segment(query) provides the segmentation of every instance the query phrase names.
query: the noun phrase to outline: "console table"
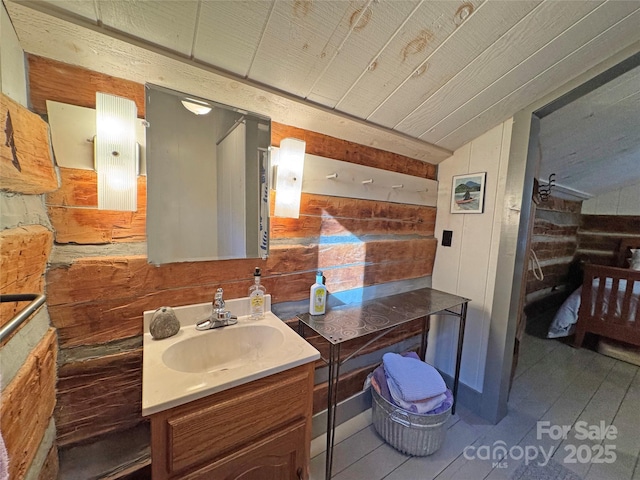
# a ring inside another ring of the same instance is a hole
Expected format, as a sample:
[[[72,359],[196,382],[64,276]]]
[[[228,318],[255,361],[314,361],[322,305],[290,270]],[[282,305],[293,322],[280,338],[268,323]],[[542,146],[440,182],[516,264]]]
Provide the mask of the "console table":
[[[297,315],[299,333],[304,336],[305,325],[329,342],[329,358],[323,358],[328,367],[327,437],[325,478],[329,480],[331,476],[334,443],[335,413],[340,366],[371,344],[397,328],[413,320],[424,318],[421,340],[420,356],[424,361],[426,353],[429,316],[433,314],[445,314],[460,318],[453,390],[454,401],[451,413],[455,413],[464,333],[467,309],[469,299],[429,288],[422,288],[404,293],[387,296],[352,304],[331,308],[323,315],[314,316],[307,313]],[[371,335],[372,339],[345,358],[340,359],[340,346],[350,340]]]

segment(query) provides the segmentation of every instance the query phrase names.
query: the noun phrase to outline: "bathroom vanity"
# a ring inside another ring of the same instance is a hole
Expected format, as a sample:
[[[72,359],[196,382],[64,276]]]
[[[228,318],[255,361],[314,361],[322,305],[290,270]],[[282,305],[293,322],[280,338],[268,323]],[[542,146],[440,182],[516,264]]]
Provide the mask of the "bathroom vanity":
[[[191,402],[150,416],[152,436],[151,442],[153,479],[229,479],[256,478],[290,480],[307,478],[311,429],[313,382],[313,362]]]
[[[195,324],[211,313],[211,303],[174,308],[181,325],[180,333],[167,339],[153,340],[148,332],[148,326],[153,312],[145,312],[144,358],[143,363],[143,415],[150,417],[151,434],[152,478],[156,480],[173,479],[307,479],[308,475],[314,378],[314,361],[319,358],[319,353],[287,325],[270,312],[270,298],[267,294],[265,319],[251,321],[244,310],[249,305],[247,299],[229,300],[226,307],[239,318],[237,324],[207,331],[196,331]]]

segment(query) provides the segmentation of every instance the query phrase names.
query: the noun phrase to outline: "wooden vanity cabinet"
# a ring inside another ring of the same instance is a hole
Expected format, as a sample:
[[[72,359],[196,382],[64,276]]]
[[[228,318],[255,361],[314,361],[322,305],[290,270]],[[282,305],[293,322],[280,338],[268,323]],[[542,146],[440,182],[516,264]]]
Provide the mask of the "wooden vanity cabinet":
[[[178,479],[237,480],[296,480],[308,478],[314,374],[313,362],[176,407],[151,415],[152,480]]]

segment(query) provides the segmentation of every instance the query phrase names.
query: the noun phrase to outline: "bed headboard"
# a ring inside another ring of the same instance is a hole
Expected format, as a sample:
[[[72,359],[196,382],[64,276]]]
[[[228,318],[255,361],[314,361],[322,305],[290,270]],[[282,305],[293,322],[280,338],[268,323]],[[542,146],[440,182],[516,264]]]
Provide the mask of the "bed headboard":
[[[622,268],[628,268],[629,266],[627,259],[631,257],[630,249],[640,248],[640,237],[626,237],[621,240],[620,245],[617,256],[616,262],[616,266]]]

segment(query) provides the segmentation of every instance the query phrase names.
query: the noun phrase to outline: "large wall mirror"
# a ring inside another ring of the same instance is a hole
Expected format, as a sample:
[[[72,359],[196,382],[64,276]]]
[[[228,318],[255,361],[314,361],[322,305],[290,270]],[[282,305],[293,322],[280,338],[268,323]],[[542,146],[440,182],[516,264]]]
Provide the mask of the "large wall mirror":
[[[271,121],[266,117],[165,88],[147,84],[145,90],[147,130],[147,237],[149,262],[155,264],[189,261],[243,258],[265,258],[268,253],[268,170]]]

